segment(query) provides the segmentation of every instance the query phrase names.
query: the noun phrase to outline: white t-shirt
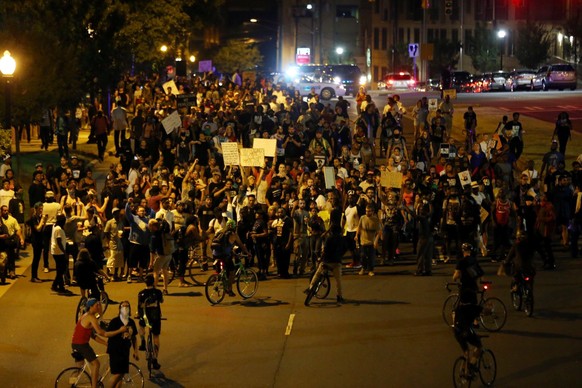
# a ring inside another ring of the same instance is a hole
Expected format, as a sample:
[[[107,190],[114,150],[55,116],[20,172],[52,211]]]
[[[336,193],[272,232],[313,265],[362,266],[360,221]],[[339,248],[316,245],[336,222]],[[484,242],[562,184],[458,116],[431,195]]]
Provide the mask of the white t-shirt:
[[[345,214],[346,219],[345,228],[347,232],[356,232],[359,222],[359,218],[357,206],[348,206],[345,210],[344,214]]]
[[[67,244],[66,243],[66,236],[65,232],[60,226],[56,225],[53,228],[51,237],[51,241],[50,252],[53,255],[61,255],[65,254],[57,243],[57,239],[60,238],[63,245]]]

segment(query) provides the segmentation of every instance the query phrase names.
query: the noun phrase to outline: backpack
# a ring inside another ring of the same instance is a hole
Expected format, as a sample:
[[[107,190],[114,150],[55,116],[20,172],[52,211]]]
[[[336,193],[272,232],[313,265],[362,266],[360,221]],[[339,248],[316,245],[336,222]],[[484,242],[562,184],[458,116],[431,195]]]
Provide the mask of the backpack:
[[[228,237],[230,233],[223,231],[219,231],[212,240],[211,247],[214,255],[218,256],[223,255],[226,251],[226,247],[228,243]]]
[[[505,203],[500,202],[502,201],[496,200],[495,205],[494,217],[497,224],[503,226],[507,225],[509,221],[510,209],[510,202],[508,201]]]
[[[472,258],[471,263],[467,268],[466,270],[471,279],[477,279],[483,276],[484,275],[484,271],[483,270],[479,264],[476,258]]]

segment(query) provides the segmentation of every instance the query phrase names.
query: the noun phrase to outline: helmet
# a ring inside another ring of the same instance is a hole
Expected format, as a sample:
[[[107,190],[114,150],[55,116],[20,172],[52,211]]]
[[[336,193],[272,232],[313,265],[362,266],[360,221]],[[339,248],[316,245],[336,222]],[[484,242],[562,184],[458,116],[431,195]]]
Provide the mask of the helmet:
[[[467,243],[463,243],[462,246],[462,251],[471,251],[473,250],[473,246],[471,244]]]
[[[226,223],[226,230],[232,230],[236,229],[236,223],[233,219],[229,219]]]

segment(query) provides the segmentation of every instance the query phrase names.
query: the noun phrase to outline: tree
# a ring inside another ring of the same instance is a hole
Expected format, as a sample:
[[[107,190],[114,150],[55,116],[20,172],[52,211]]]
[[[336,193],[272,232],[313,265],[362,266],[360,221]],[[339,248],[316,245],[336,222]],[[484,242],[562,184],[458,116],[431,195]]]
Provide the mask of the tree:
[[[523,26],[518,29],[518,34],[516,44],[515,56],[523,66],[530,68],[536,68],[548,59],[552,40],[550,35],[546,29],[541,24],[529,21]]]
[[[433,59],[430,63],[429,68],[429,73],[434,75],[441,74],[442,70],[451,66],[451,68],[455,68],[458,62],[459,58],[459,46],[457,42],[453,42],[446,40],[439,40],[434,42]]]
[[[493,31],[488,29],[481,24],[477,24],[474,34],[468,42],[467,53],[471,59],[473,67],[478,71],[483,72],[496,70],[499,62],[499,42]]]
[[[229,41],[226,45],[222,46],[214,57],[214,62],[221,72],[233,72],[237,69],[243,70],[253,69],[262,65],[263,58],[258,49],[255,45],[251,45],[245,44],[239,41]]]

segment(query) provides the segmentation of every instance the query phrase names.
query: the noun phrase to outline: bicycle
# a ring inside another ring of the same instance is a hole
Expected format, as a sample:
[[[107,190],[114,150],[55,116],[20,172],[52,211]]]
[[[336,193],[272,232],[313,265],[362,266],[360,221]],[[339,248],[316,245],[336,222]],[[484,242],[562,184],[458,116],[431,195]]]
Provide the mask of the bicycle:
[[[506,322],[507,316],[507,311],[503,302],[498,297],[485,297],[486,292],[492,283],[491,281],[482,281],[483,289],[477,292],[480,296],[479,305],[481,309],[479,320],[482,325],[487,331],[496,332],[502,329]],[[459,303],[459,293],[453,293],[446,298],[442,310],[442,318],[449,327],[454,327],[454,315]],[[450,283],[446,283],[446,287],[447,291],[451,292],[450,286],[454,285],[460,288],[461,284],[457,282]]]
[[[518,281],[513,280],[511,286],[511,296],[512,304],[515,310],[519,311],[523,308],[524,312],[528,317],[532,316],[534,307],[533,284],[533,276],[519,273],[518,277]]]
[[[102,311],[100,316],[104,315],[107,309],[109,302],[109,298],[107,293],[104,289],[104,283],[103,281],[104,277],[100,275],[97,275],[97,289],[99,293],[99,299],[101,303],[102,307]],[[77,305],[76,313],[75,318],[75,322],[76,324],[81,317],[86,311],[86,304],[88,300],[88,297],[82,296],[79,301]],[[88,290],[89,297],[92,297],[91,290]]]
[[[318,277],[313,286],[308,289],[306,298],[303,304],[308,307],[311,301],[314,296],[318,299],[325,299],[329,295],[330,291],[330,286],[329,267],[324,263],[320,261],[319,266],[323,266],[323,272]],[[318,269],[314,274],[310,280],[310,286],[313,282],[313,277],[317,276]]]
[[[494,354],[491,350],[483,348],[479,357],[476,370],[472,368],[466,356],[462,355],[456,359],[453,368],[453,383],[455,388],[466,387],[470,387],[473,380],[475,380],[477,373],[483,385],[488,386],[492,386],[496,378],[497,366]],[[479,336],[483,338],[488,336]]]
[[[240,296],[244,299],[248,299],[255,295],[258,288],[258,276],[254,270],[245,267],[241,259],[247,256],[242,254],[233,252],[235,259],[235,277],[237,289]],[[208,301],[213,305],[218,304],[224,299],[228,286],[228,277],[224,268],[223,262],[219,260],[215,260],[214,267],[217,268],[217,272],[209,276],[205,286],[205,294]]]
[[[91,388],[91,372],[90,365],[85,359],[83,367],[70,367],[66,368],[60,372],[55,381],[55,388],[62,387],[66,387]],[[144,387],[145,381],[143,374],[140,368],[131,361],[129,364],[129,372],[124,375],[122,379],[122,385],[129,387]],[[100,359],[100,363],[104,370],[104,372],[99,374],[98,385],[100,387],[105,387],[106,378],[110,375],[110,368],[107,354],[96,355]],[[73,357],[77,360],[76,352],[73,352]]]

